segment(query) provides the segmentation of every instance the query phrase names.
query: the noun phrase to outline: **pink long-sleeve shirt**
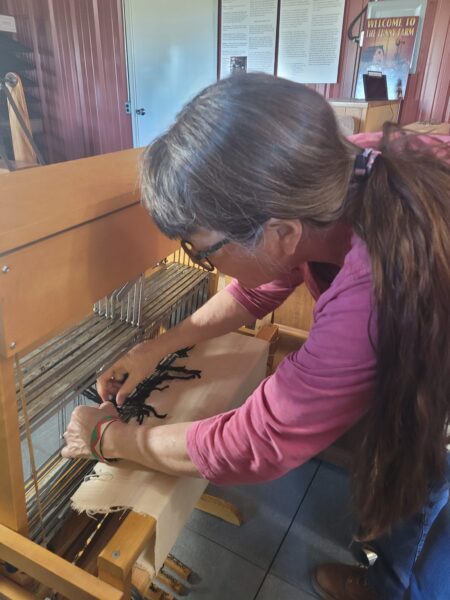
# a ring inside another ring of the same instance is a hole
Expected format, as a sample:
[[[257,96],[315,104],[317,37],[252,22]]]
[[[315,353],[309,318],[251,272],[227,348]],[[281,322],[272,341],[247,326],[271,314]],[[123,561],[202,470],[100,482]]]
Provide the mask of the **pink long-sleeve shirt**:
[[[327,447],[361,418],[369,408],[375,379],[376,361],[374,346],[376,342],[376,313],[374,307],[370,258],[364,242],[354,235],[343,266],[327,289],[307,264],[300,265],[296,277],[270,283],[251,290],[244,288],[235,280],[227,288],[228,292],[258,319],[276,308],[303,281],[317,300],[314,310],[314,321],[307,341],[299,350],[286,357],[273,375],[265,379],[241,407],[192,424],[187,433],[187,447],[190,458],[204,477],[217,484],[226,484],[258,482],[276,478],[306,461]],[[376,146],[379,135],[355,136],[351,140],[361,146]]]

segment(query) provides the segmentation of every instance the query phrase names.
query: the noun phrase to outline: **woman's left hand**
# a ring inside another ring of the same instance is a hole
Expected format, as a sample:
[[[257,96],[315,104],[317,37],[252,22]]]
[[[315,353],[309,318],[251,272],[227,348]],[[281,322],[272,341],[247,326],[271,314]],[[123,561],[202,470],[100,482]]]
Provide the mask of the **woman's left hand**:
[[[91,435],[94,428],[98,422],[108,416],[118,416],[118,412],[112,403],[108,402],[102,404],[98,407],[80,406],[76,407],[72,413],[70,422],[64,435],[66,445],[61,451],[62,458],[92,458],[90,446]]]

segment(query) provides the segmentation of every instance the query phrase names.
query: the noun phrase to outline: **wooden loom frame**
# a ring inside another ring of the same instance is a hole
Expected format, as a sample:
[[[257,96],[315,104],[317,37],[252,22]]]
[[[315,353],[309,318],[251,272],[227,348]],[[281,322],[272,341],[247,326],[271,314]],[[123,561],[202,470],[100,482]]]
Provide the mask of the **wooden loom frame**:
[[[171,254],[177,262],[192,264],[177,248],[177,244],[162,235],[140,203],[138,176],[139,148],[1,175],[0,218],[0,386],[0,471],[2,475],[0,490],[0,560],[10,564],[44,585],[70,599],[82,600],[130,598],[133,565],[156,533],[156,521],[152,517],[129,512],[96,557],[98,578],[27,538],[27,523],[14,368],[16,357],[25,355],[90,313],[94,303],[127,281],[132,280]],[[239,519],[231,505],[205,494],[199,501],[198,508],[237,524]],[[0,596],[26,600],[35,596],[0,574]],[[269,368],[273,357],[278,328],[271,325],[242,332],[262,338],[269,343]],[[216,290],[216,276],[210,279],[210,295]]]
[[[27,521],[16,396],[14,361],[90,313],[94,303],[125,282],[133,279],[174,251],[176,244],[162,236],[140,203],[138,188],[138,161],[140,150],[133,149],[110,154],[1,175],[0,220],[0,435],[0,558],[66,597],[80,600],[117,599],[130,596],[132,566],[155,532],[155,519],[130,512],[98,557],[98,578],[27,539]],[[32,594],[6,578],[0,577],[0,595],[12,598],[33,598]]]

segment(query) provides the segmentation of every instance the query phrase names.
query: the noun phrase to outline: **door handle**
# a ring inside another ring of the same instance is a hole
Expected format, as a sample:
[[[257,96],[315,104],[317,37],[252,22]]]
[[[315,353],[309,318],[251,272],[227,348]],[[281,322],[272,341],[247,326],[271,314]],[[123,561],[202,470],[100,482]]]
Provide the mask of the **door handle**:
[[[140,109],[136,109],[135,112],[138,115],[143,116],[147,113],[146,112],[145,108],[138,108]]]

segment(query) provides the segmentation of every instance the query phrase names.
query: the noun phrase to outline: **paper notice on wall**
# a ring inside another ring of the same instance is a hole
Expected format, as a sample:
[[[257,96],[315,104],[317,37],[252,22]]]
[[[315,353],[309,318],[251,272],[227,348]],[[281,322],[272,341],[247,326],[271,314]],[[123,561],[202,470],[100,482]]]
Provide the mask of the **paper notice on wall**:
[[[337,82],[345,0],[280,0],[280,19],[278,61],[277,74],[281,77],[304,83],[333,83]]]
[[[14,17],[5,15],[0,15],[0,31],[3,31],[12,33],[16,33],[17,31]]]
[[[222,0],[221,19],[220,64],[220,78],[226,77],[237,72],[264,72],[274,74],[277,16],[278,0]]]

